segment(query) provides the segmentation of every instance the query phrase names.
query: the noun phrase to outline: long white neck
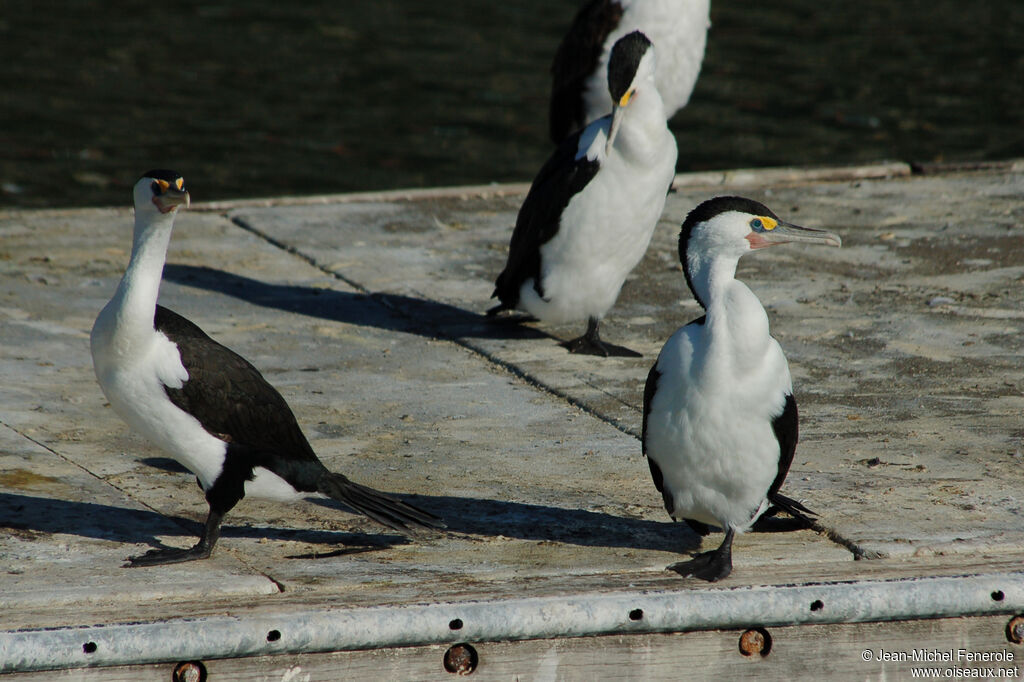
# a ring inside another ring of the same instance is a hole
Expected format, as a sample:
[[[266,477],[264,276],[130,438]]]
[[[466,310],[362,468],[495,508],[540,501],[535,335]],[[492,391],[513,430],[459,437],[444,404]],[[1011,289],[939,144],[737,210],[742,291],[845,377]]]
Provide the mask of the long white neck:
[[[741,371],[745,367],[758,365],[767,349],[770,331],[768,318],[757,296],[743,283],[735,278],[738,257],[721,257],[706,259],[697,254],[687,255],[687,265],[693,286],[699,298],[706,306],[705,332],[714,339],[708,347],[719,349],[723,360]]]
[[[129,354],[141,344],[147,341],[153,334],[153,319],[174,219],[173,213],[136,217],[131,257],[125,273],[113,297],[97,319],[96,330],[105,332],[107,344],[118,354]]]

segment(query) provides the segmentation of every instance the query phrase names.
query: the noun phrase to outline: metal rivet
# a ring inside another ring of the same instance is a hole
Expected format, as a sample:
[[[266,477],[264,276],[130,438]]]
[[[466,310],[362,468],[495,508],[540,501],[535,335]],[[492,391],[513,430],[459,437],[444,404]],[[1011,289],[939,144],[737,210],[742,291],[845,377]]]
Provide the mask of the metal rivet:
[[[471,675],[476,669],[479,662],[479,657],[474,647],[467,643],[460,643],[452,646],[445,652],[443,660],[443,666],[446,671],[453,674],[464,675]]]
[[[1024,643],[1024,615],[1019,615],[1014,617],[1008,622],[1006,630],[1007,639],[1011,642],[1017,644]]]
[[[179,662],[173,671],[172,682],[204,682],[207,678],[207,672],[204,664],[198,661]]]
[[[744,631],[739,640],[739,652],[745,656],[750,656],[759,655],[763,657],[767,656],[770,652],[772,645],[772,639],[770,634],[764,628],[754,628]]]

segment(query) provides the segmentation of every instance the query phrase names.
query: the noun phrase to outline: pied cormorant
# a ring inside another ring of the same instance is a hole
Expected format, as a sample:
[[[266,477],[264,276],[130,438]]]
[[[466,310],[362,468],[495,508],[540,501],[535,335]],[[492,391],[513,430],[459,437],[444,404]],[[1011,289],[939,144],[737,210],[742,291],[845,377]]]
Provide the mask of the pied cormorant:
[[[247,360],[213,340],[189,320],[156,303],[174,220],[179,207],[188,207],[190,198],[180,173],[158,169],[145,174],[134,187],[135,220],[132,251],[128,267],[111,301],[100,311],[91,333],[91,350],[97,379],[112,408],[133,428],[195,474],[209,504],[209,514],[197,544],[188,549],[155,549],[129,560],[130,567],[174,563],[209,557],[218,539],[223,517],[246,495],[290,501],[308,493],[331,497],[387,526],[400,531],[444,526],[437,517],[391,496],[352,482],[342,475],[330,472],[317,458],[284,399]]]
[[[770,335],[768,316],[755,294],[735,277],[738,259],[753,250],[793,241],[840,246],[840,237],[829,232],[786,224],[761,203],[740,197],[720,197],[702,203],[685,218],[679,240],[679,253],[688,286],[706,314],[676,331],[665,344],[648,377],[644,395],[642,444],[655,484],[671,517],[684,520],[702,536],[714,525],[726,532],[720,548],[669,567],[680,574],[715,581],[728,576],[732,569],[731,548],[734,535],[745,531],[772,506],[782,509],[810,527],[813,512],[779,492],[792,461],[798,438],[798,418],[787,361],[778,342]]]
[[[607,74],[607,87],[615,104],[611,113],[564,140],[538,173],[518,214],[504,271],[498,276],[493,295],[501,301],[487,315],[517,308],[545,322],[558,323],[587,320],[587,333],[565,344],[571,351],[603,355],[637,353],[602,342],[599,336],[599,322],[614,304],[627,275],[643,257],[663,209],[674,174],[677,153],[675,141],[666,124],[662,102],[654,81],[655,63],[654,46],[641,32],[634,32],[618,40],[612,51]]]

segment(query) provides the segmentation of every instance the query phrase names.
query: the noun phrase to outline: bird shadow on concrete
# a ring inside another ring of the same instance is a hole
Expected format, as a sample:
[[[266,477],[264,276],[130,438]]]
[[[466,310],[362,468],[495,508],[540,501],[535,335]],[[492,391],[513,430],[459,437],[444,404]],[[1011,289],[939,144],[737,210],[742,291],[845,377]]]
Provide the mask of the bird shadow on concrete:
[[[257,305],[332,321],[420,335],[430,338],[558,339],[535,328],[519,324],[494,324],[480,312],[466,310],[443,302],[400,294],[380,293],[362,294],[296,285],[270,283],[209,267],[167,263],[164,270],[164,279],[178,284],[220,293]],[[188,311],[177,310],[188,318]]]
[[[405,501],[441,517],[447,525],[447,531],[462,534],[553,542],[580,546],[656,550],[679,553],[700,548],[700,538],[683,524],[624,517],[602,512],[481,498],[418,495],[395,495]],[[314,503],[333,506],[339,504],[329,500],[309,500]]]
[[[38,539],[40,535],[59,533],[128,544],[143,544],[162,549],[167,547],[157,536],[182,536],[197,539],[204,525],[199,521],[179,516],[167,516],[153,511],[127,508],[91,502],[64,500],[12,493],[0,492],[0,532],[29,539]],[[232,525],[229,517],[221,532],[222,538],[249,538],[299,542],[346,548],[317,554],[323,556],[386,548],[411,542],[408,538],[391,531],[384,533],[359,533],[311,529]]]
[[[672,552],[682,552],[699,549],[701,543],[699,537],[684,524],[666,521],[655,521],[618,516],[600,512],[490,499],[411,494],[401,495],[389,494],[441,517],[447,525],[446,530],[455,533],[484,536],[498,536],[535,541],[547,541],[584,546],[662,550]],[[138,461],[167,471],[189,473],[186,468],[171,458],[149,457]],[[355,513],[341,502],[324,498],[307,498],[308,503],[349,513]],[[276,535],[287,535],[289,539],[306,540],[290,534],[306,533],[300,529],[289,531],[278,529]],[[232,534],[225,525],[225,535]]]
[[[394,495],[400,499],[443,517],[451,533],[551,542],[592,547],[627,548],[683,552],[698,549],[701,540],[683,525],[616,516],[607,513],[487,499],[412,495]],[[64,500],[12,493],[0,492],[0,531],[34,540],[41,534],[70,534],[93,539],[166,548],[158,536],[178,536],[197,538],[202,528],[201,521],[175,515],[167,516],[153,511],[127,508],[91,502]],[[389,530],[379,533],[371,533],[231,524],[230,513],[222,530],[222,538],[246,538],[302,542],[332,548],[296,558],[320,558],[385,548],[416,541]],[[310,499],[309,503],[345,511],[345,506],[332,500]]]
[[[684,524],[670,521],[655,521],[618,516],[600,512],[490,499],[411,494],[394,496],[443,518],[449,531],[468,535],[497,536],[535,541],[546,541],[584,546],[657,550],[672,552],[696,551],[701,545],[700,537]],[[762,518],[755,527],[756,532],[784,532],[797,528],[788,517]],[[189,474],[188,470],[172,458],[150,457],[138,461],[164,470]],[[342,503],[330,499],[308,498],[308,503],[354,513]]]

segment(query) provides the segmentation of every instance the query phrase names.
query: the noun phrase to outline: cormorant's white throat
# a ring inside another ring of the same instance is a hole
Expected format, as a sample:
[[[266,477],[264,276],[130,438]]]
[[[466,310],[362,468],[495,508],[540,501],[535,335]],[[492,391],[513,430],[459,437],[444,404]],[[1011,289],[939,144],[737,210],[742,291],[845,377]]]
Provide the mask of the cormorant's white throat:
[[[654,81],[655,49],[642,33],[634,32],[617,41],[612,51],[607,74],[607,88],[614,104],[611,113],[564,140],[538,173],[520,210],[511,239],[506,266],[497,279],[494,294],[501,303],[488,311],[489,316],[507,310],[521,310],[545,322],[560,323],[587,320],[587,333],[565,344],[571,351],[604,355],[637,353],[601,342],[598,324],[614,304],[627,275],[643,257],[664,206],[675,171],[676,143],[666,124],[662,102]]]
[[[655,484],[671,517],[684,520],[702,536],[714,525],[726,532],[720,548],[669,567],[677,572],[713,581],[726,577],[732,570],[731,547],[734,534],[744,532],[769,509],[782,509],[809,527],[814,512],[779,492],[792,461],[798,438],[798,419],[788,364],[779,343],[770,335],[768,316],[755,294],[734,276],[739,259],[753,250],[793,241],[840,246],[840,237],[830,232],[799,227],[782,221],[763,204],[739,197],[720,197],[702,203],[687,216],[679,238],[679,253],[688,285],[706,314],[676,331],[666,343],[649,374],[645,388],[642,442]]]
[[[132,251],[128,267],[111,301],[101,311],[91,332],[91,348],[97,380],[115,412],[133,428],[197,475],[210,508],[200,540],[192,548],[152,550],[130,560],[131,567],[178,562],[208,557],[218,541],[223,516],[247,494],[286,500],[313,493],[328,496],[396,530],[444,526],[436,517],[388,495],[360,485],[326,469],[314,453],[282,396],[243,358],[210,338],[190,321],[156,303],[176,211],[190,203],[181,175],[172,171],[158,170],[145,174],[134,187],[135,221]]]

